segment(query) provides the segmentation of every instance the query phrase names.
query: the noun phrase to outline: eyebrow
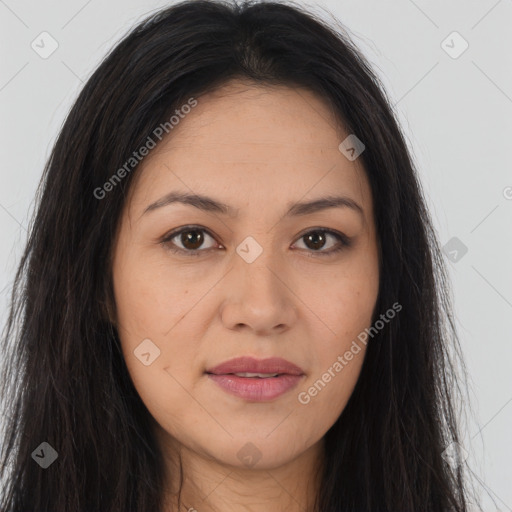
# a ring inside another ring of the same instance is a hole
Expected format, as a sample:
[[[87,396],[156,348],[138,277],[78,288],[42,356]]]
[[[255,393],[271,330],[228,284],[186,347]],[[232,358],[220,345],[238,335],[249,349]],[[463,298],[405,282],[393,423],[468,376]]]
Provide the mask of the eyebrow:
[[[171,192],[156,201],[145,208],[143,215],[162,207],[175,203],[179,203],[193,206],[203,211],[208,212],[221,214],[234,217],[238,214],[238,210],[224,203],[207,196],[199,194],[191,194],[179,192]],[[357,212],[364,218],[364,212],[361,206],[356,202],[350,198],[345,196],[326,196],[311,201],[295,203],[291,204],[283,217],[309,215],[326,209],[347,207]]]

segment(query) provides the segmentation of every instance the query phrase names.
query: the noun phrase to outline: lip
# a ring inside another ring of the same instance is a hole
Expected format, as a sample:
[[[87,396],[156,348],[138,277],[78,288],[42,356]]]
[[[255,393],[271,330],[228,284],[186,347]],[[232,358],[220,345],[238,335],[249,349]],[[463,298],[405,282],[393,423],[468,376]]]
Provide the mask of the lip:
[[[273,400],[297,386],[304,376],[303,370],[296,365],[282,358],[269,358],[260,360],[250,357],[239,357],[225,362],[205,371],[207,376],[223,389],[227,393],[247,400],[260,402]],[[234,373],[257,373],[280,374],[276,377],[261,378],[255,377],[242,377],[234,375]]]
[[[304,374],[303,370],[294,364],[284,359],[276,357],[264,359],[260,360],[252,357],[245,356],[232,359],[220,364],[210,369],[206,370],[207,373],[219,375],[245,372],[252,373],[278,373],[299,376]]]

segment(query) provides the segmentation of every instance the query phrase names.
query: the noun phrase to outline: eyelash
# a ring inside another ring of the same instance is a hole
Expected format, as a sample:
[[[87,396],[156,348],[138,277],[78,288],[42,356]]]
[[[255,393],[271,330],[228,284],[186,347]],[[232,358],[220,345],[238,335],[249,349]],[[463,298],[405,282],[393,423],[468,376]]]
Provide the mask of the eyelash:
[[[208,230],[200,226],[190,225],[178,229],[167,234],[159,241],[165,248],[173,253],[182,254],[192,257],[200,256],[203,253],[214,249],[208,249],[186,250],[175,246],[174,244],[170,243],[172,239],[184,232],[191,231],[199,231],[207,233],[211,238],[216,239]],[[337,239],[339,243],[337,247],[324,251],[317,251],[309,250],[309,257],[325,256],[326,257],[338,253],[351,246],[351,239],[345,235],[336,231],[322,228],[312,228],[296,239],[299,240],[309,234],[314,233],[320,233],[332,235]]]

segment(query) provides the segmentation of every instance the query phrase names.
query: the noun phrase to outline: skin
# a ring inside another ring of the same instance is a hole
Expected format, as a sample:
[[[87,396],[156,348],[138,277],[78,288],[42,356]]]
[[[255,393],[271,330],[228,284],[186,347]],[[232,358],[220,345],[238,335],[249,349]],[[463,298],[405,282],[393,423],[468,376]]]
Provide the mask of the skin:
[[[305,90],[282,87],[265,87],[234,81],[213,93],[198,98],[198,104],[142,162],[130,188],[114,246],[113,271],[115,318],[128,371],[139,394],[154,419],[155,434],[166,460],[166,511],[176,510],[180,456],[184,475],[181,510],[214,511],[310,511],[314,501],[322,465],[323,437],[343,410],[357,382],[365,352],[365,345],[308,404],[299,403],[298,394],[310,388],[350,347],[359,334],[370,326],[378,294],[379,254],[370,187],[360,160],[349,161],[337,147],[347,137],[322,99]],[[257,358],[282,357],[301,367],[305,375],[298,386],[270,402],[256,402],[229,395],[206,376],[205,369],[243,354]],[[143,213],[146,207],[172,191],[205,194],[234,207],[233,215],[201,211],[193,206],[175,203]],[[332,208],[303,216],[283,217],[289,205],[333,194],[347,196],[361,206],[363,214],[349,207]],[[202,226],[204,241],[189,243],[179,235],[173,238],[174,246],[200,255],[173,254],[161,241],[171,230],[192,224]],[[351,246],[329,255],[324,253],[340,242],[327,232],[325,241],[307,243],[311,228],[335,229],[353,240]],[[146,367],[133,353],[143,339],[149,339],[160,349],[160,355]],[[250,235],[264,251],[250,264],[235,249]],[[261,459],[251,467],[236,455],[249,442]]]

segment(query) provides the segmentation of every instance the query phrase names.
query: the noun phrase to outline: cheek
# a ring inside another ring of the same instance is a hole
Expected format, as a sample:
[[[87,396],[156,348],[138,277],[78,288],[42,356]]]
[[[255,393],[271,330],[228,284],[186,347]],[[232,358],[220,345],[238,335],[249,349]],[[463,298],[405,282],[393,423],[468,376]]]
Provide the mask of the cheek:
[[[198,280],[184,272],[170,272],[168,267],[160,261],[157,262],[127,254],[120,261],[114,272],[114,290],[118,320],[121,325],[129,332],[144,336],[150,333],[161,336],[170,331],[176,323],[180,321],[200,298],[202,286],[191,287],[190,283]]]
[[[333,332],[317,341],[313,357],[314,363],[312,372],[296,394],[301,414],[301,424],[312,432],[317,432],[319,428],[332,426],[344,409],[356,385],[365,358],[367,337],[365,331],[370,325],[377,292],[370,288],[364,291],[348,287],[341,293],[333,294],[332,305],[322,311],[322,320],[329,325]]]
[[[351,361],[344,360],[343,355],[346,352],[334,351],[328,364],[316,374],[311,376],[298,392],[298,406],[297,417],[300,417],[300,426],[304,432],[308,432],[313,442],[322,436],[336,421],[345,408],[357,382],[364,358],[365,346],[361,344],[360,352],[352,357]],[[342,363],[338,360],[340,355]]]
[[[345,344],[355,338],[370,325],[376,304],[379,290],[378,274],[372,267],[360,268],[352,267],[334,274],[327,279],[322,280],[321,286],[311,287],[307,293],[308,301],[314,309],[322,323],[329,327],[326,341],[324,345],[326,354],[334,350],[342,350]]]
[[[350,272],[344,272],[335,276],[324,284],[321,291],[309,295],[311,301],[315,301],[315,306],[322,323],[329,327],[327,334],[318,339],[314,352],[314,371],[308,378],[298,392],[298,402],[303,409],[302,419],[314,432],[318,427],[317,419],[322,418],[322,426],[334,423],[345,407],[357,382],[365,356],[368,337],[365,330],[370,327],[378,294],[378,272],[371,266],[352,267]]]
[[[172,353],[173,371],[181,371],[182,366],[186,367],[193,355],[193,344],[190,339],[194,333],[189,333],[189,338],[185,344],[178,338],[180,321],[191,309],[189,302],[177,291],[175,286],[167,286],[165,281],[148,272],[133,273],[130,279],[128,274],[119,273],[114,280],[114,286],[116,302],[118,330],[125,360],[129,371],[140,384],[152,386],[152,383],[161,379],[162,375],[155,376],[157,372],[162,373],[165,381],[170,377],[165,375],[165,368],[169,363]]]
[[[157,262],[142,261],[127,251],[118,260],[114,270],[113,281],[116,306],[118,330],[123,354],[127,368],[135,387],[141,398],[151,412],[158,414],[168,409],[170,403],[177,407],[189,405],[190,397],[185,393],[179,383],[183,383],[187,387],[191,386],[193,363],[197,358],[199,344],[194,342],[195,333],[188,329],[184,340],[183,323],[193,322],[201,308],[193,308],[204,294],[203,287],[190,287],[190,280],[183,275],[165,273]]]

